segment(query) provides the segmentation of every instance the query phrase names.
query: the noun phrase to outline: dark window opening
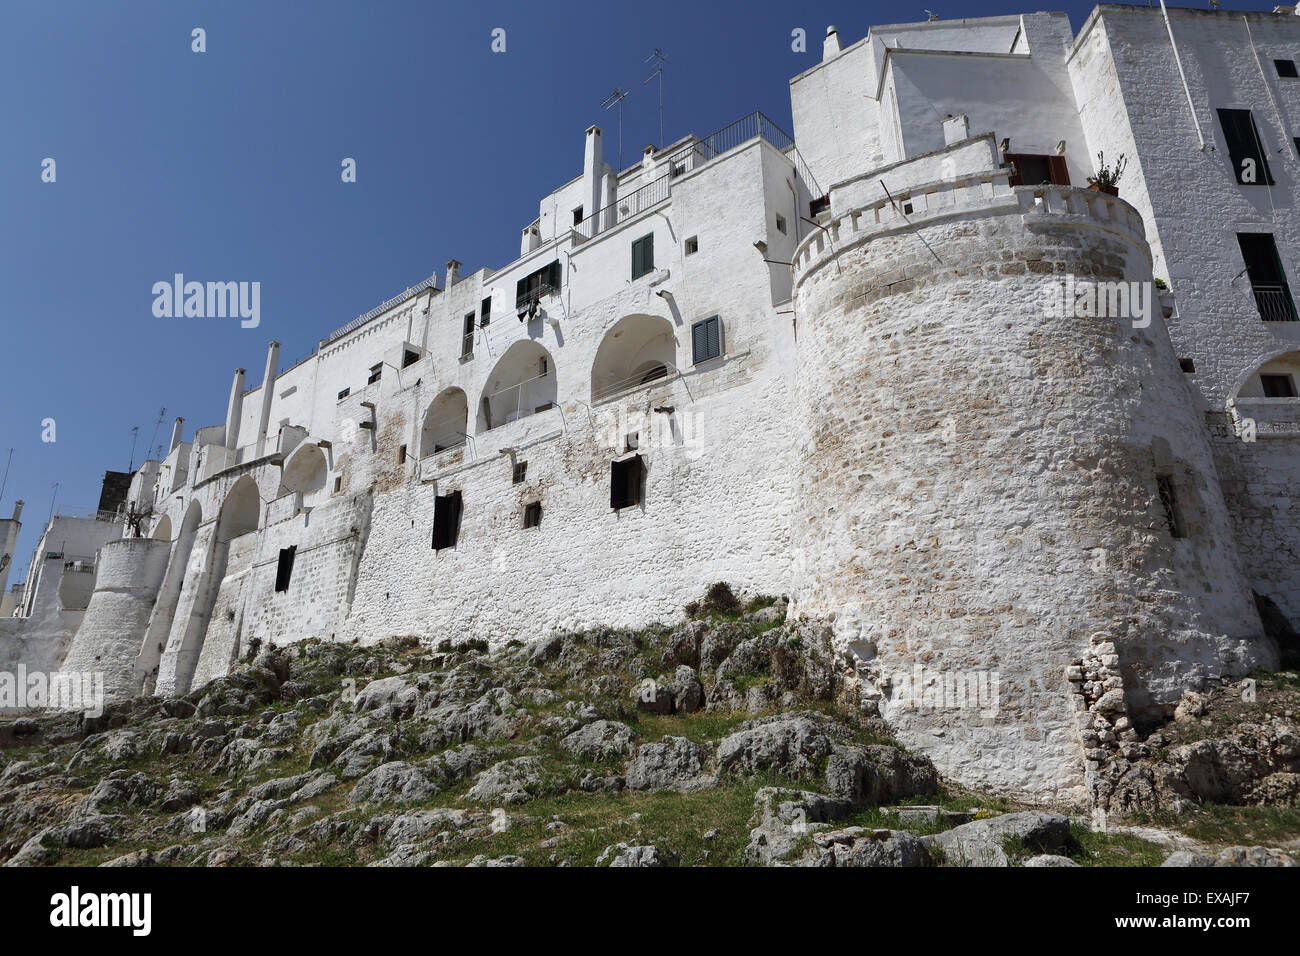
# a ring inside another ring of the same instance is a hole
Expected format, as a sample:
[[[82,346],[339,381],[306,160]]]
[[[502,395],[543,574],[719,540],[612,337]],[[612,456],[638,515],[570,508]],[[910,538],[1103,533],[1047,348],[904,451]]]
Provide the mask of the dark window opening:
[[[526,478],[527,466],[527,462],[516,462],[513,467],[512,480],[512,484],[519,484],[524,482]]]
[[[685,242],[685,255],[691,255],[697,253],[699,248],[698,237],[690,237]]]
[[[1157,478],[1159,496],[1164,510],[1171,535],[1175,538],[1185,538],[1185,530],[1183,525],[1172,476],[1160,474]]]
[[[380,380],[382,373],[382,363],[370,367],[369,376],[367,380],[367,384],[372,384]]]
[[[469,312],[464,318],[463,327],[462,350],[461,354],[462,358],[472,355],[473,353],[475,326],[475,316],[473,312]]]
[[[810,218],[816,219],[820,213],[830,210],[830,197],[827,195],[810,201]]]
[[[337,398],[340,402],[347,397],[350,393],[350,388],[346,388],[338,392]]]
[[[784,235],[787,231],[786,221],[784,216],[778,213],[775,217],[775,222],[777,230]]]
[[[342,487],[342,476],[336,476],[334,480],[333,491],[336,493],[340,492]]]
[[[630,432],[625,435],[625,439],[624,452],[630,452],[639,449],[639,432]]]
[[[1286,78],[1298,78],[1296,61],[1292,60],[1276,59],[1274,61],[1278,76]]]
[[[579,206],[572,211],[573,220],[573,225],[576,227],[584,220],[584,206]]]
[[[1066,186],[1070,185],[1067,165],[1064,156],[1041,154],[1005,154],[1004,159],[1013,164],[1013,172],[1009,179],[1010,186],[1051,184]]]
[[[526,529],[539,527],[542,516],[542,506],[540,502],[534,502],[526,505],[524,511],[524,522],[523,526]]]
[[[1262,141],[1250,110],[1219,108],[1218,112],[1221,128],[1227,144],[1236,182],[1241,185],[1273,185],[1274,181],[1263,149]]]
[[[275,588],[275,592],[283,592],[288,590],[292,572],[296,550],[296,545],[280,549]]]
[[[432,548],[438,550],[454,547],[457,541],[462,509],[461,491],[456,491],[446,495],[438,495],[435,500]]]
[[[407,445],[404,444],[399,446],[398,453],[398,459],[397,457],[398,464],[404,464],[407,459]]]
[[[561,283],[560,262],[556,260],[517,282],[516,309],[526,308],[544,296],[559,291]]]
[[[616,510],[639,505],[642,500],[642,492],[644,473],[643,458],[638,455],[627,459],[611,462],[611,508]]]
[[[684,163],[677,164],[674,164],[671,171],[672,178],[676,178],[685,174],[686,168]]]
[[[722,353],[722,326],[719,316],[714,316],[696,323],[692,327],[693,365],[719,357]]]
[[[1181,370],[1185,373],[1195,373],[1195,364],[1193,359],[1187,358],[1179,360]]]
[[[654,258],[653,233],[634,241],[631,247],[632,259],[631,278],[636,279],[649,273],[654,270]]]
[[[1297,314],[1273,235],[1269,233],[1244,233],[1237,236],[1251,287],[1261,319],[1265,321],[1297,321]]]
[[[402,367],[405,368],[417,362],[420,357],[418,352],[411,350],[404,350],[403,363]]]
[[[479,323],[480,327],[485,327],[490,324],[491,314],[492,299],[489,297],[482,300],[480,308],[480,318]]]
[[[1261,374],[1260,378],[1265,398],[1296,398],[1297,394],[1292,376],[1288,374]]]

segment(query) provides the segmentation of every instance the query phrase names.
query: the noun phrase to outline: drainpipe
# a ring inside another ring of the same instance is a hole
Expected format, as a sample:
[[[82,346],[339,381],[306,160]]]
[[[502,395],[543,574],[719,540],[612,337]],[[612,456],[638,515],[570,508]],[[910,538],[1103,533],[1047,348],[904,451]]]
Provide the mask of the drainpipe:
[[[1164,0],[1160,0],[1161,7],[1164,20],[1170,40],[1176,64],[1186,96],[1199,141],[1199,149],[1205,152],[1206,144],[1196,111],[1195,105],[1190,90],[1174,36],[1166,5]]]

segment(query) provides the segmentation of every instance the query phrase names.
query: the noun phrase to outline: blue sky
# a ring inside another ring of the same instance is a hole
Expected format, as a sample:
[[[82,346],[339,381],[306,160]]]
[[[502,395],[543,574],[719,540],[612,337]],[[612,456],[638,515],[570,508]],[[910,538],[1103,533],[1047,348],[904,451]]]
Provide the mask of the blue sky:
[[[12,583],[19,580],[47,517],[56,481],[60,508],[94,508],[104,470],[128,468],[132,426],[140,426],[134,464],[143,460],[161,408],[167,409],[152,446],[168,441],[173,416],[186,417],[185,434],[222,420],[233,369],[247,367],[250,387],[260,381],[268,340],[282,342],[282,369],[314,351],[317,339],[457,258],[467,273],[517,257],[519,231],[536,216],[538,198],[581,172],[584,128],[596,122],[606,130],[606,159],[616,160],[617,124],[599,104],[617,85],[631,91],[623,112],[624,163],[658,137],[658,98],[645,58],[655,46],[666,50],[665,137],[708,133],[757,108],[790,130],[787,79],[818,62],[825,25],[836,22],[846,43],[863,37],[871,24],[924,20],[926,0],[913,6],[857,0],[707,0],[684,5],[613,2],[416,2],[412,0],[245,2],[8,0],[0,9],[0,308],[5,375],[0,415],[0,467],[14,448],[0,516],[8,516],[17,497],[27,502]],[[179,272],[199,281],[260,281],[261,324],[247,330],[235,319],[155,318],[151,287]],[[1043,9],[1040,2],[930,3],[943,19]],[[1092,3],[1048,3],[1081,25]],[[340,181],[344,157],[357,160],[357,182]],[[791,32],[806,29],[808,52],[792,52]],[[191,52],[193,28],[206,30],[206,53]],[[56,183],[40,181],[45,157],[56,160]],[[506,30],[506,53],[491,52],[494,28]],[[56,420],[56,442],[41,441],[46,418]],[[1271,9],[1271,4],[1246,1],[1240,8]]]

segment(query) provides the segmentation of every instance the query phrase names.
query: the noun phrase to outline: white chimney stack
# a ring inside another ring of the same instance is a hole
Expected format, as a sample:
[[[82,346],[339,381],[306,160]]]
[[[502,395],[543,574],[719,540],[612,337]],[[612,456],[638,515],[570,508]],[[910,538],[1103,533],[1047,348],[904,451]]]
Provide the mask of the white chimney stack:
[[[838,56],[841,51],[840,38],[839,39],[838,28],[834,25],[829,25],[827,29],[826,35],[823,46],[823,62],[830,60]]]

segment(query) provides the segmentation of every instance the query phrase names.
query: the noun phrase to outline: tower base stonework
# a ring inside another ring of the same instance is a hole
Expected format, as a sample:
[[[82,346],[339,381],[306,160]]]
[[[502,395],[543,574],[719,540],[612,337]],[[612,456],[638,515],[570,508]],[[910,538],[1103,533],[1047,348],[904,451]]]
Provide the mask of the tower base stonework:
[[[1223,675],[1239,675],[1272,659],[1238,563],[1204,430],[1194,411],[1160,317],[1081,315],[1049,304],[1065,283],[1136,282],[1151,290],[1150,259],[1139,216],[1118,198],[1064,187],[1010,187],[993,172],[949,183],[947,194],[903,195],[844,212],[805,241],[794,259],[799,327],[797,413],[804,418],[802,522],[796,522],[795,614],[835,618],[837,639],[901,741],[930,755],[942,771],[964,783],[996,787],[1029,799],[1082,799],[1086,764],[1075,688],[1065,670],[1102,645],[1115,672],[1112,683],[1135,721],[1158,718],[1189,685]]]

